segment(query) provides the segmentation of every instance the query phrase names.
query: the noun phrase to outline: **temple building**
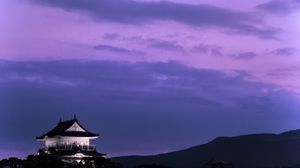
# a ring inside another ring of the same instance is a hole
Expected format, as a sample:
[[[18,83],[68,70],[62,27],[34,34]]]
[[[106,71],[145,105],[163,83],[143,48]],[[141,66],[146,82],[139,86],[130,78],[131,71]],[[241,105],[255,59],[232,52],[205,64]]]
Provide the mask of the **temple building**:
[[[39,153],[43,153],[48,155],[53,156],[63,161],[68,162],[79,162],[83,161],[88,158],[101,157],[105,156],[105,154],[98,153],[96,150],[96,146],[91,144],[91,140],[97,139],[100,135],[93,133],[91,133],[80,124],[75,115],[72,120],[60,121],[58,123],[54,128],[45,134],[36,138],[39,142],[40,141],[44,142],[44,146],[40,149]]]

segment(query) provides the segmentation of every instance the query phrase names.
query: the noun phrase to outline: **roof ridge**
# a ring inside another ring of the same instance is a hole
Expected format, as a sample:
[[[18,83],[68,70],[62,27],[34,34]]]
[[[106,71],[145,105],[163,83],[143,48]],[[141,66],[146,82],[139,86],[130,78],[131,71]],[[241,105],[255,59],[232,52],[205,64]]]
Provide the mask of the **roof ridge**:
[[[90,132],[80,124],[76,118],[73,118],[73,119],[60,122],[52,129],[45,134],[39,137],[36,138],[38,139],[42,139],[46,136],[51,137],[53,137],[57,135],[66,136],[72,136],[77,137],[75,136],[86,137],[93,137],[98,136],[100,135],[96,134]],[[86,132],[79,131],[75,131],[67,132],[66,130],[70,128],[74,123],[76,123]]]

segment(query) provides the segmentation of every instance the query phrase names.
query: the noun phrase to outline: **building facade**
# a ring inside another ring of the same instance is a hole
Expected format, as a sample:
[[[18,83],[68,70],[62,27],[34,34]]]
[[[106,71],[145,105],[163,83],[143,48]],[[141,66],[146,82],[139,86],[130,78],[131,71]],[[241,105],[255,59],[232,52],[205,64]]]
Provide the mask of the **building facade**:
[[[91,140],[97,139],[100,135],[93,133],[91,133],[80,124],[75,115],[74,118],[70,120],[62,121],[60,120],[56,126],[51,130],[45,134],[38,137],[36,139],[43,142],[43,147],[38,152],[49,155],[57,158],[63,161],[68,162],[75,162],[79,163],[89,158],[98,157],[103,157],[106,155],[97,152],[95,145],[91,144]]]

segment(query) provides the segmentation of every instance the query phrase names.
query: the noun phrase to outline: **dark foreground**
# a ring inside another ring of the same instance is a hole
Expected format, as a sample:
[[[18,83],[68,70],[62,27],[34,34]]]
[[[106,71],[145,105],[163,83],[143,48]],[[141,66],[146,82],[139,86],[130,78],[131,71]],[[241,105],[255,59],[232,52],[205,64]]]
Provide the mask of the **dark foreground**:
[[[66,163],[52,157],[45,155],[30,155],[26,158],[28,159],[21,160],[23,159],[14,158],[4,159],[0,161],[0,168],[122,168],[122,165],[111,161],[110,159],[102,158],[88,158],[84,159],[85,164],[81,163],[75,163],[77,162],[71,163]]]
[[[109,159],[103,158],[90,158],[85,160],[85,164],[81,163],[66,163],[45,155],[43,156],[30,155],[26,158],[28,159],[21,160],[23,159],[14,158],[4,159],[0,161],[0,168],[122,168],[124,167],[120,164],[115,162],[113,162]],[[217,161],[211,160],[204,165],[198,168],[234,168],[234,166],[230,164],[225,163],[221,161]],[[133,167],[134,168],[171,168],[173,167],[161,165],[156,164],[152,163],[154,164],[145,164]]]
[[[85,160],[85,164],[79,163],[66,163],[58,160],[52,157],[47,156],[43,156],[29,155],[26,159],[22,160],[17,158],[12,158],[0,160],[0,168],[123,168],[123,166],[119,163],[114,162],[109,159],[103,158],[90,158]],[[221,161],[219,161],[212,159],[204,164],[204,165],[199,166],[199,168],[237,168],[232,164]],[[152,163],[154,164],[145,164],[137,166],[131,167],[134,168],[171,168],[173,167]],[[272,168],[300,168],[300,165],[294,165],[296,166],[282,167],[283,166],[278,167],[278,166]]]

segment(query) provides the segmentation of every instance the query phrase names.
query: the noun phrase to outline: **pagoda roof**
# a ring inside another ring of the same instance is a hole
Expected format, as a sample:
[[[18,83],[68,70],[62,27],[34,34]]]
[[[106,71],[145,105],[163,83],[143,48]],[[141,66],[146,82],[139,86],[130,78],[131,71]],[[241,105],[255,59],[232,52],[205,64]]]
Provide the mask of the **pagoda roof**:
[[[59,121],[59,123],[51,130],[45,134],[42,135],[38,137],[35,138],[38,139],[43,139],[47,136],[48,137],[60,136],[77,137],[96,137],[100,135],[96,134],[95,134],[88,131],[80,124],[76,118],[75,116],[74,119],[70,120],[63,121]],[[67,130],[75,124],[78,124],[81,130],[79,131],[71,130]]]

